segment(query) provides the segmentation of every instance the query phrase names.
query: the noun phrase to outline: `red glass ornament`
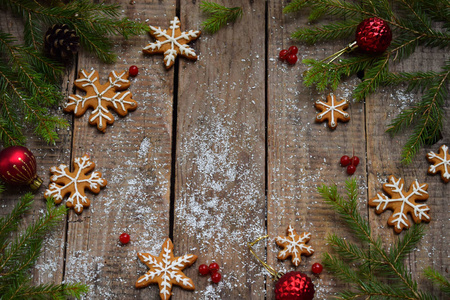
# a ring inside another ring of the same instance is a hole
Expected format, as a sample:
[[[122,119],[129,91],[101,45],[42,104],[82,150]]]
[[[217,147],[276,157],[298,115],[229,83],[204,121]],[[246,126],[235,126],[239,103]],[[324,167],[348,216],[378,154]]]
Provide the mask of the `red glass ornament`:
[[[123,244],[128,244],[130,241],[130,235],[126,233],[122,233],[119,237],[120,242]]]
[[[323,266],[319,263],[315,263],[312,265],[312,269],[311,269],[314,274],[320,274],[322,272],[323,268]]]
[[[276,300],[313,300],[315,291],[314,286],[311,280],[307,275],[297,271],[292,271],[282,276],[277,282],[275,288],[275,294]]]
[[[392,40],[392,32],[387,22],[381,19],[376,17],[372,17],[361,22],[358,26],[356,32],[356,42],[359,48],[364,51],[369,53],[378,54],[384,52],[389,46]]]
[[[211,278],[212,282],[217,283],[219,283],[221,281],[221,277],[222,277],[220,273],[218,272],[214,272],[211,276]]]
[[[0,179],[9,184],[14,185],[29,185],[33,190],[37,190],[42,185],[42,179],[37,176],[36,171],[37,169],[35,156],[26,147],[20,146],[13,146],[3,149],[0,153]]]
[[[129,75],[133,77],[134,77],[138,75],[138,71],[139,71],[137,66],[133,65],[129,68]]]
[[[205,264],[201,264],[199,267],[199,272],[201,275],[205,275],[209,274],[210,271],[209,267]]]

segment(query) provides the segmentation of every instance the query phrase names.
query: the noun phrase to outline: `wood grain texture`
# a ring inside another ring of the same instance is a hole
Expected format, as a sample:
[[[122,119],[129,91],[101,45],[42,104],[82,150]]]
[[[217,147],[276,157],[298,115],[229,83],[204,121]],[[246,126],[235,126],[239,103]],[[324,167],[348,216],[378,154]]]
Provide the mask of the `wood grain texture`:
[[[174,241],[180,253],[193,253],[199,256],[196,266],[186,272],[197,284],[195,293],[177,292],[174,296],[180,299],[264,299],[264,278],[248,250],[246,243],[256,236],[264,233],[265,209],[264,181],[265,155],[264,137],[265,75],[265,5],[264,1],[218,1],[228,7],[241,6],[244,12],[242,19],[222,28],[214,35],[203,34],[193,45],[200,56],[196,63],[180,59],[179,83],[178,90],[176,168]],[[197,29],[206,16],[200,14],[198,1],[181,1],[180,10],[182,27],[186,30]],[[216,286],[206,277],[199,276],[196,268],[203,263],[209,264],[214,261],[221,265],[223,280]]]
[[[68,230],[68,242],[65,280],[70,281],[81,281],[90,285],[89,299],[148,299],[149,292],[157,294],[158,286],[153,286],[148,289],[136,289],[134,285],[138,277],[148,271],[147,267],[138,260],[136,252],[160,253],[160,244],[169,235],[169,219],[172,128],[173,72],[162,69],[162,57],[143,55],[142,49],[152,38],[146,34],[125,41],[119,37],[114,39],[114,50],[118,55],[117,63],[110,65],[103,64],[89,54],[81,53],[77,68],[90,70],[95,69],[100,72],[100,82],[105,82],[109,73],[114,70],[118,71],[127,70],[132,64],[139,67],[139,75],[131,80],[131,85],[129,89],[138,103],[138,108],[122,118],[113,112],[115,119],[114,125],[108,127],[104,134],[88,124],[89,111],[82,117],[75,120],[72,158],[81,156],[88,153],[96,164],[96,171],[102,172],[104,178],[108,180],[108,186],[97,195],[89,194],[92,201],[91,206],[80,215],[71,212]],[[158,25],[166,22],[166,15],[173,15],[175,11],[175,1],[140,1],[136,2],[120,1],[124,16],[134,20]],[[131,242],[123,247],[117,239],[122,232],[130,233]]]

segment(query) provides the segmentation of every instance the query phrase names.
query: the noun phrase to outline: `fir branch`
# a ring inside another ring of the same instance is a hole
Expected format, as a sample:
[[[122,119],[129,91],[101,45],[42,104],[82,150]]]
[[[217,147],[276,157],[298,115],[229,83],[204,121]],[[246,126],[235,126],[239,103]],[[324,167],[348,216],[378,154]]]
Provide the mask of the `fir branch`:
[[[450,295],[450,281],[437,271],[429,267],[427,267],[424,271],[425,276],[429,279],[435,284],[438,285],[441,290],[445,293],[449,295]]]
[[[309,5],[308,0],[293,0],[293,1],[286,5],[283,9],[283,13],[292,13],[300,11],[302,8],[308,5]]]
[[[296,31],[291,35],[294,39],[308,43],[313,44],[319,41],[327,40],[340,39],[348,37],[355,34],[354,33],[360,21],[351,19],[343,21],[321,26],[322,27],[311,28],[305,27],[301,28]]]
[[[389,65],[389,55],[379,57],[372,65],[370,69],[365,70],[364,79],[355,89],[353,95],[356,100],[362,100],[375,91],[379,86],[383,84],[386,77],[389,71],[388,69]]]
[[[234,22],[240,17],[242,17],[243,12],[242,7],[233,7],[229,8],[219,4],[207,1],[203,1],[200,3],[200,7],[203,13],[210,15],[208,19],[202,23],[204,30],[212,34],[216,33],[220,28],[229,22]]]
[[[361,242],[368,244],[367,252],[363,254],[361,249],[352,247],[341,239],[333,241],[334,247],[338,244],[338,253],[342,259],[326,254],[324,262],[329,270],[335,272],[340,279],[353,284],[357,291],[346,291],[341,294],[341,299],[348,299],[362,297],[382,297],[386,299],[396,298],[403,299],[435,299],[432,295],[418,290],[417,282],[413,280],[410,273],[404,265],[403,259],[417,244],[423,236],[423,226],[414,225],[410,233],[405,235],[388,254],[382,245],[381,238],[372,236],[368,221],[358,212],[357,205],[358,188],[355,179],[350,179],[346,181],[347,200],[343,198],[337,191],[336,185],[319,187],[318,191],[326,202],[330,204]],[[348,270],[348,264],[344,260],[355,262],[356,271]],[[395,289],[382,281],[386,279],[396,283]],[[367,270],[368,264],[366,258],[373,259],[371,269]]]

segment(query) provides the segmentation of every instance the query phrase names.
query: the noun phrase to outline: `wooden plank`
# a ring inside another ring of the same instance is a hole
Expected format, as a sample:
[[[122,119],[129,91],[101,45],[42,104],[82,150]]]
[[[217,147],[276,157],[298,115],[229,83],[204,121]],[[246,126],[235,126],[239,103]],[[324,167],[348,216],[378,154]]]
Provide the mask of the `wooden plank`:
[[[264,279],[261,270],[247,248],[247,243],[256,237],[264,234],[265,212],[265,180],[264,176],[265,160],[265,48],[265,1],[215,1],[228,7],[239,6],[243,8],[243,18],[225,27],[213,35],[204,34],[192,45],[200,56],[196,63],[180,59],[178,92],[175,203],[174,243],[178,254],[191,253],[199,256],[196,264],[185,272],[196,284],[196,291],[192,293],[174,289],[174,298],[183,299],[265,299]],[[207,17],[200,13],[199,1],[184,1],[180,2],[181,23],[184,30],[197,29]],[[208,264],[214,261],[220,265],[222,272],[222,281],[217,285],[212,283],[208,277],[199,276],[197,269],[200,264]]]
[[[392,120],[404,109],[411,106],[420,101],[420,94],[404,92],[405,86],[382,89],[366,99],[367,113],[367,152],[372,161],[368,164],[369,192],[369,198],[375,197],[377,192],[382,192],[382,184],[387,182],[389,175],[404,178],[406,190],[416,179],[421,183],[428,183],[429,199],[425,202],[430,208],[431,222],[426,225],[426,236],[407,259],[406,263],[414,278],[418,280],[420,287],[432,292],[438,299],[445,299],[444,295],[424,277],[423,270],[427,267],[433,267],[445,276],[448,272],[448,266],[450,262],[448,245],[450,224],[448,220],[448,195],[450,191],[450,186],[442,182],[439,175],[435,176],[427,176],[428,163],[425,154],[430,151],[437,152],[439,147],[443,144],[450,145],[449,130],[448,132],[450,112],[446,102],[445,115],[445,121],[442,134],[443,138],[434,145],[426,147],[420,151],[411,164],[405,166],[401,162],[401,156],[402,148],[412,130],[405,131],[393,138],[385,132]],[[419,48],[417,52],[402,63],[393,65],[390,69],[394,72],[404,71],[408,72],[419,71],[438,71],[448,55],[444,50],[427,50]],[[387,220],[391,214],[391,211],[376,215],[372,207],[369,213],[371,223],[375,233],[379,234],[387,245],[393,244],[404,234],[396,235],[393,228],[387,225]]]
[[[39,137],[35,136],[32,130],[24,131],[27,138],[25,146],[35,155],[37,164],[37,174],[43,181],[42,187],[34,193],[34,202],[31,210],[23,219],[23,225],[26,226],[36,221],[46,210],[46,203],[43,196],[49,181],[49,170],[51,166],[66,163],[66,159],[70,152],[72,134],[70,128],[57,130],[59,138],[55,145],[49,145]],[[60,283],[62,279],[65,252],[64,248],[66,232],[66,219],[51,232],[45,236],[41,254],[35,265],[31,270],[32,279],[33,284]],[[28,187],[7,187],[6,191],[0,195],[0,205],[2,209],[1,214],[3,216],[10,212],[24,194],[31,191]],[[23,36],[23,25],[21,20],[13,16],[8,12],[4,11],[0,11],[0,28],[21,40]],[[62,79],[62,91],[65,96],[68,92],[67,87],[73,80],[73,72],[69,67]],[[57,108],[51,110],[51,114],[63,116],[70,123],[71,117],[62,115],[62,110]]]
[[[114,50],[119,56],[118,61],[111,65],[102,64],[95,58],[85,53],[81,55],[78,64],[79,69],[98,70],[100,74],[100,82],[105,82],[110,71],[128,70],[131,65],[139,66],[139,75],[131,80],[129,91],[133,93],[133,99],[138,102],[138,109],[122,118],[113,113],[116,122],[103,133],[88,124],[89,113],[75,121],[73,145],[73,157],[80,157],[87,152],[96,164],[96,171],[102,172],[104,178],[108,180],[108,186],[97,195],[89,194],[92,201],[91,206],[80,215],[71,212],[68,230],[67,253],[65,280],[86,282],[90,286],[89,299],[147,299],[157,295],[158,285],[138,290],[134,286],[137,279],[148,271],[147,267],[137,259],[137,252],[159,253],[161,244],[169,233],[169,205],[171,162],[173,82],[173,70],[168,72],[162,68],[162,58],[158,56],[143,56],[142,49],[153,39],[146,34],[126,41],[120,38],[114,38]],[[116,2],[122,5],[123,15],[137,21],[158,25],[166,24],[167,16],[175,14],[175,1],[124,1]],[[129,232],[132,241],[123,247],[117,239],[122,232]]]
[[[350,177],[339,163],[341,155],[357,155],[361,161],[354,176],[360,185],[361,202],[365,204],[366,171],[364,117],[364,104],[355,102],[351,95],[352,89],[359,80],[355,77],[340,85],[333,93],[339,98],[345,98],[350,102],[349,113],[352,119],[347,123],[339,123],[334,131],[329,129],[325,123],[314,123],[317,112],[314,106],[316,99],[325,101],[329,90],[322,93],[304,86],[302,74],[308,69],[301,61],[306,58],[322,59],[346,46],[345,42],[337,41],[320,43],[310,46],[292,40],[290,36],[298,27],[311,26],[307,20],[307,12],[292,14],[283,14],[282,10],[290,1],[269,1],[268,14],[268,81],[267,85],[268,101],[268,205],[267,230],[270,237],[267,243],[267,262],[278,271],[287,272],[296,270],[303,272],[311,277],[315,286],[317,299],[330,299],[338,291],[346,287],[325,269],[319,277],[313,276],[311,270],[312,263],[321,262],[324,252],[332,252],[325,239],[331,232],[351,239],[351,235],[332,210],[322,199],[317,192],[317,187],[323,184],[330,185],[334,183],[344,192],[344,181]],[[289,259],[281,261],[276,258],[278,252],[283,249],[275,245],[274,238],[281,235],[285,236],[289,225],[293,226],[299,235],[305,231],[311,233],[311,239],[308,244],[316,251],[311,257],[302,256],[302,263],[296,268]],[[298,62],[292,66],[280,61],[277,56],[282,49],[287,49],[292,45],[299,47]],[[267,299],[275,299],[274,292],[275,283],[267,280]],[[360,211],[364,212],[366,208],[362,206]]]

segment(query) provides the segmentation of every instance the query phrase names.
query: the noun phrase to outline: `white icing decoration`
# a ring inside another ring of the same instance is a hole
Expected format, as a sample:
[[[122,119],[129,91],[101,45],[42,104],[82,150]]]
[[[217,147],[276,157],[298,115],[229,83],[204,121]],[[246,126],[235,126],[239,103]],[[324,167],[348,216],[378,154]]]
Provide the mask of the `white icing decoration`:
[[[437,170],[438,167],[442,165],[444,166],[444,172],[442,176],[447,179],[450,179],[450,160],[448,156],[447,157],[448,152],[448,148],[446,145],[442,145],[440,148],[443,152],[444,153],[444,157],[443,158],[439,156],[434,152],[432,151],[427,154],[429,160],[435,158],[439,160],[440,162],[430,166],[428,171],[431,173],[436,174]]]
[[[188,32],[183,32],[177,37],[175,37],[175,30],[180,28],[180,23],[179,18],[175,17],[170,23],[171,24],[169,28],[172,30],[171,35],[168,35],[166,30],[164,30],[159,27],[150,26],[151,30],[154,32],[157,37],[163,37],[167,39],[162,42],[158,40],[155,42],[150,44],[143,48],[145,50],[152,49],[150,50],[160,49],[162,45],[170,43],[171,48],[164,52],[164,61],[166,62],[166,66],[168,66],[173,62],[174,62],[178,52],[175,48],[175,46],[178,47],[180,54],[187,56],[192,56],[196,57],[196,52],[186,44],[180,44],[178,40],[183,39],[189,41],[191,37],[196,39],[199,35],[200,31],[191,30]]]
[[[421,196],[424,194],[428,194],[426,190],[426,184],[420,185],[417,180],[414,181],[412,193],[407,196],[405,196],[403,189],[403,184],[400,184],[401,178],[396,181],[394,177],[390,177],[391,183],[386,183],[385,186],[391,189],[392,192],[396,194],[392,199],[385,195],[380,193],[376,194],[378,198],[373,200],[374,203],[378,203],[376,209],[378,210],[382,209],[384,211],[389,203],[396,203],[400,201],[401,205],[400,209],[397,209],[391,217],[392,218],[392,222],[397,229],[401,229],[402,223],[407,229],[409,226],[407,220],[407,213],[405,213],[405,210],[408,206],[414,209],[414,215],[420,219],[424,218],[429,219],[431,218],[425,213],[430,210],[428,206],[424,204],[418,204],[410,202],[410,198],[414,195]]]
[[[85,174],[84,170],[93,164],[87,156],[83,156],[83,157],[75,159],[75,164],[77,164],[79,168],[76,175],[72,176],[67,166],[62,164],[58,167],[52,167],[50,171],[54,174],[51,177],[51,181],[56,181],[61,178],[68,178],[70,182],[62,186],[53,182],[49,185],[49,189],[46,190],[44,195],[48,197],[53,196],[54,199],[61,201],[63,198],[63,193],[73,185],[74,190],[66,201],[73,204],[75,211],[79,213],[83,210],[83,203],[87,204],[87,197],[82,194],[85,190],[79,190],[78,183],[87,182],[91,189],[96,189],[98,185],[102,187],[106,185],[104,181],[100,176],[100,173],[96,172],[92,172],[87,179],[79,180],[80,175]]]
[[[306,246],[305,243],[309,241],[311,237],[311,233],[304,233],[296,239],[295,229],[289,224],[288,231],[288,237],[284,237],[278,236],[275,240],[288,245],[282,250],[279,253],[280,256],[284,256],[288,254],[288,253],[292,255],[292,262],[297,266],[301,261],[301,256],[302,252],[306,251],[311,255],[314,251],[311,246]]]
[[[334,113],[336,112],[342,115],[343,115],[344,118],[348,118],[348,114],[336,109],[347,104],[347,100],[343,98],[343,102],[337,105],[334,103],[336,103],[336,99],[335,95],[331,93],[330,95],[331,99],[331,105],[328,105],[327,103],[317,99],[317,103],[323,105],[326,109],[321,113],[317,115],[317,118],[320,119],[326,114],[331,111],[331,118],[333,127],[335,125],[334,118]]]
[[[183,256],[174,258],[170,246],[170,241],[168,238],[163,246],[161,253],[162,257],[162,261],[160,262],[153,256],[151,254],[143,253],[138,253],[139,256],[143,258],[144,263],[145,263],[152,268],[138,280],[139,283],[153,279],[159,276],[162,280],[159,285],[160,287],[160,294],[163,295],[164,299],[169,299],[171,294],[172,285],[170,281],[175,280],[178,285],[190,287],[193,286],[190,279],[181,272],[186,266],[191,264],[192,254],[188,254]]]
[[[76,79],[76,82],[84,83],[82,87],[91,87],[94,91],[95,95],[83,97],[79,95],[70,95],[68,100],[72,100],[64,105],[65,108],[72,106],[74,106],[74,113],[77,114],[79,106],[84,108],[86,101],[93,99],[97,99],[97,107],[92,112],[89,121],[92,122],[98,118],[99,120],[99,128],[103,128],[106,124],[104,124],[104,120],[112,121],[115,119],[107,114],[109,114],[106,104],[104,107],[101,100],[110,102],[117,111],[120,105],[120,109],[126,112],[127,111],[125,104],[135,107],[135,102],[124,100],[130,93],[129,91],[123,92],[116,92],[112,98],[106,97],[103,95],[113,88],[120,88],[122,85],[117,83],[129,84],[129,80],[123,78],[126,73],[125,71],[118,76],[114,70],[112,73],[113,78],[109,77],[109,86],[106,87],[104,91],[100,92],[94,83],[98,81],[98,77],[94,77],[95,69],[88,75],[85,70],[81,70],[82,74],[85,78]]]

